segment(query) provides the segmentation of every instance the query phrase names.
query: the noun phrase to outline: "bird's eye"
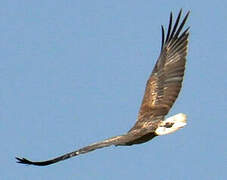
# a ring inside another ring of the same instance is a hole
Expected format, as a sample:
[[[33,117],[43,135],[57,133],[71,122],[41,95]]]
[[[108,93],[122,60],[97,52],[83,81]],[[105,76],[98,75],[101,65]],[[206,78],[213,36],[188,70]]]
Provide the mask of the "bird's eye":
[[[164,125],[164,127],[169,128],[171,128],[172,127],[174,123],[168,122]]]

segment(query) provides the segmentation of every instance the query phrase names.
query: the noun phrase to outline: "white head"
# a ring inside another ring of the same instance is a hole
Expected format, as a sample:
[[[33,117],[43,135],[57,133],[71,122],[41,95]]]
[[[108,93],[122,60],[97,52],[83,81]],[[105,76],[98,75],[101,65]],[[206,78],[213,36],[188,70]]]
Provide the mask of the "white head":
[[[173,116],[168,118],[160,123],[159,127],[156,129],[155,133],[158,135],[164,135],[172,133],[182,128],[187,124],[186,121],[187,118],[185,114],[181,113],[180,113],[178,114],[177,114]]]

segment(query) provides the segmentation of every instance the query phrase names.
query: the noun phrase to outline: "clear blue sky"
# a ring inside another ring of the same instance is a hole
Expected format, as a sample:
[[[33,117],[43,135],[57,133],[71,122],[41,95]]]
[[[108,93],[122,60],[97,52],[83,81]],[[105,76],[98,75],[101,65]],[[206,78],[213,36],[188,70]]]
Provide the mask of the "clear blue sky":
[[[207,1],[179,0],[163,1],[142,0],[138,1],[126,0],[116,0],[112,1],[102,0],[31,1],[17,0],[15,1],[2,1],[0,8],[0,81],[1,85],[0,94],[0,126],[1,148],[0,179],[7,180],[73,179],[82,180],[138,179],[173,180],[179,179],[190,180],[218,180],[227,179],[227,146],[226,142],[227,118],[227,105],[226,101],[227,91],[227,0]],[[15,163],[15,156],[26,157],[33,160],[43,160],[51,158],[114,135],[118,135],[128,131],[135,122],[147,79],[160,52],[161,32],[161,24],[168,25],[170,10],[176,15],[181,7],[185,11],[192,10],[187,25],[191,27],[188,59],[184,85],[179,97],[169,115],[181,112],[188,114],[188,125],[183,129],[171,135],[156,138],[148,143],[129,147],[111,147],[102,149],[46,167],[27,166]]]

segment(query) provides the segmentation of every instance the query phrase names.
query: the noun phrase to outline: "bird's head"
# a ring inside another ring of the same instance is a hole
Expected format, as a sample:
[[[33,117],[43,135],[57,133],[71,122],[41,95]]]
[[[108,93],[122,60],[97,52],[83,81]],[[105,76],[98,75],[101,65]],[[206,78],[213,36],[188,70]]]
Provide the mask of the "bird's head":
[[[178,114],[177,114],[173,116],[168,118],[160,123],[158,128],[155,131],[156,134],[159,135],[164,135],[172,133],[182,128],[187,124],[186,121],[187,118],[185,114],[181,113],[180,113]]]

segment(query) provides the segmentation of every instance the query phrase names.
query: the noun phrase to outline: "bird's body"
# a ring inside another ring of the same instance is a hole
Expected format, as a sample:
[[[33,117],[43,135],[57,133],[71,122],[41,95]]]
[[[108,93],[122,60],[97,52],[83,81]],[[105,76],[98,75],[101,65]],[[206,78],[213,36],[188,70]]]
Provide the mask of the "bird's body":
[[[181,32],[189,14],[189,11],[182,21],[179,27],[178,27],[182,11],[180,11],[180,12],[172,29],[172,12],[170,15],[169,25],[167,34],[165,39],[164,29],[162,25],[162,43],[161,52],[156,64],[147,82],[145,92],[137,120],[134,126],[125,134],[118,136],[112,137],[103,141],[98,142],[59,157],[50,160],[37,162],[31,161],[24,158],[16,158],[18,163],[42,166],[51,164],[82,154],[101,148],[112,145],[119,146],[127,146],[146,142],[157,136],[172,133],[185,126],[186,124],[186,115],[181,113],[164,120],[167,114],[174,103],[180,91],[182,84],[184,74],[186,59],[188,45],[189,27],[182,34]]]

